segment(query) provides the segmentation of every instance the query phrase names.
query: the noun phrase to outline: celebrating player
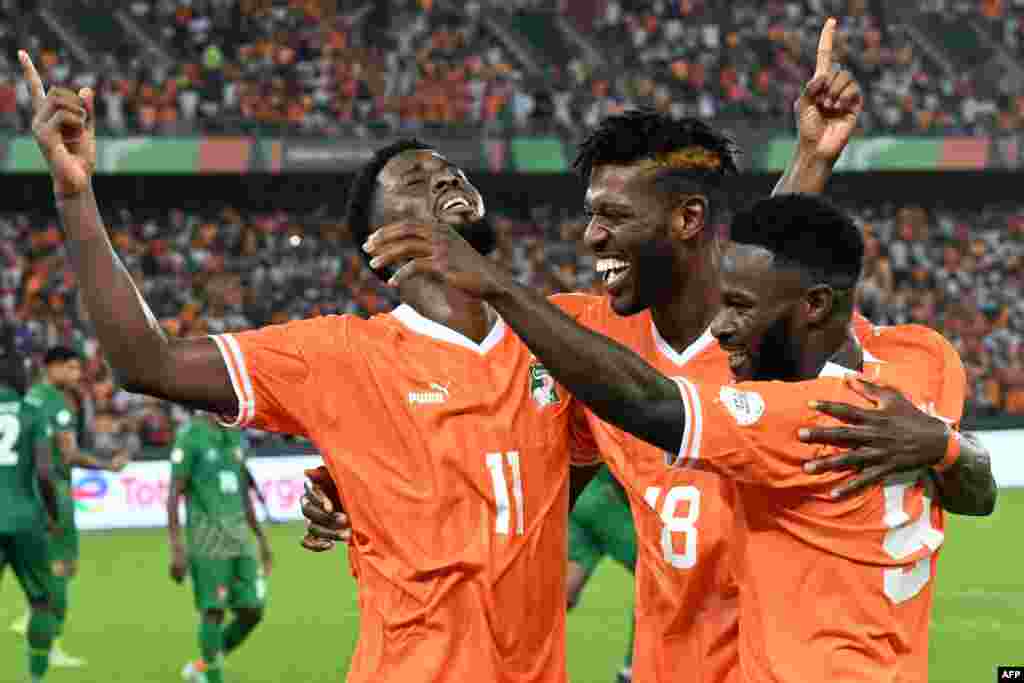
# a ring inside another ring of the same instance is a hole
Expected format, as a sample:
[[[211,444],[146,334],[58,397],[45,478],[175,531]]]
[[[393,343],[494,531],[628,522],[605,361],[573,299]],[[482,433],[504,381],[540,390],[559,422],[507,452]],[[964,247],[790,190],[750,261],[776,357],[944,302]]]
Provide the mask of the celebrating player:
[[[716,239],[710,228],[725,183],[735,164],[730,142],[703,124],[644,113],[608,118],[583,145],[576,165],[589,183],[587,202],[592,218],[585,237],[608,284],[608,297],[558,296],[559,305],[575,311],[580,321],[628,346],[666,374],[684,373],[717,383],[730,380],[728,358],[707,330],[720,302]],[[666,470],[661,451],[627,435],[601,441],[602,453],[627,488],[639,536],[636,654],[634,669],[637,680],[729,681],[737,674],[736,586],[728,567],[734,494],[732,483],[710,472]],[[835,23],[828,21],[820,39],[818,68],[795,106],[801,141],[793,164],[777,187],[777,193],[801,189],[821,192],[834,163],[853,132],[861,105],[859,90],[848,74],[831,65],[831,46]],[[861,442],[887,455],[885,469],[916,467],[930,456],[928,433],[940,425],[918,411],[905,419],[921,428],[883,428],[871,433],[856,432]],[[956,475],[945,478],[943,501],[947,508],[970,513],[984,510],[986,480],[961,490]],[[305,545],[323,548],[341,532],[309,504],[303,510],[312,521]],[[857,327],[868,337],[871,327],[860,318]],[[836,434],[814,433],[814,439],[839,438]],[[880,469],[865,472],[877,479]]]
[[[196,415],[178,431],[171,454],[172,486],[168,501],[168,525],[172,559],[170,574],[176,582],[183,582],[187,571],[191,576],[196,607],[200,613],[199,638],[201,658],[186,665],[182,676],[187,680],[221,683],[223,657],[241,645],[262,619],[267,577],[271,571],[272,557],[269,544],[257,520],[249,492],[251,481],[245,462],[241,432],[222,427],[209,415]],[[183,497],[186,503],[188,549],[181,543],[179,505]],[[234,621],[225,628],[223,624],[227,607],[234,612]],[[259,542],[260,558],[258,562],[250,531]]]
[[[53,606],[58,619],[58,638],[52,649],[53,666],[75,668],[86,665],[85,659],[68,655],[61,646],[59,638],[63,633],[68,609],[69,584],[77,573],[79,553],[79,537],[71,488],[71,467],[120,472],[128,462],[127,454],[119,454],[109,461],[102,460],[80,449],[77,440],[78,422],[68,396],[78,389],[82,374],[81,356],[69,347],[58,346],[49,349],[44,358],[44,372],[42,380],[31,387],[25,400],[38,409],[49,426],[52,442],[52,475],[56,486],[61,533],[54,535],[49,544],[55,585]],[[27,617],[12,625],[12,630],[19,631],[27,626]]]
[[[56,89],[47,94],[27,54],[20,54],[36,112],[32,130],[50,166],[71,260],[104,352],[128,390],[173,400],[198,410],[233,416],[235,424],[307,436],[318,446],[347,502],[355,531],[352,558],[360,579],[360,640],[350,665],[348,681],[529,681],[558,683],[565,680],[565,563],[570,470],[570,400],[559,387],[535,397],[530,388],[547,372],[487,306],[431,279],[408,283],[401,293],[404,306],[369,321],[350,316],[323,317],[213,338],[167,340],[110,245],[90,186],[96,158],[92,93]],[[354,234],[366,236],[372,228],[394,220],[438,220],[457,226],[484,252],[493,241],[480,195],[459,170],[426,145],[407,141],[380,151],[355,182],[348,220]]]
[[[562,384],[597,415],[590,420],[600,446],[625,436],[602,419],[660,448],[677,465],[710,470],[737,482],[740,601],[740,668],[742,681],[880,680],[927,680],[927,638],[936,552],[943,542],[943,515],[933,490],[948,479],[984,492],[978,514],[990,514],[996,495],[986,455],[954,429],[961,416],[966,388],[965,372],[954,349],[936,332],[916,325],[876,329],[863,348],[850,332],[854,294],[862,267],[863,242],[857,225],[822,200],[804,195],[786,195],[762,201],[735,218],[721,268],[722,304],[709,328],[727,355],[736,384],[704,380],[699,373],[673,381],[624,346],[583,327],[470,250],[449,230],[433,226],[394,226],[370,238],[369,250],[382,265],[410,260],[392,279],[398,284],[414,274],[429,273],[491,302]],[[798,431],[822,419],[813,399],[846,401],[842,407],[854,421],[866,417],[865,405],[883,404],[890,410],[889,429],[913,429],[931,455],[928,461],[943,477],[917,471],[891,476],[845,500],[836,499],[835,486],[854,477],[850,472],[814,474],[822,456],[859,467],[879,464],[880,454],[871,451],[833,458],[834,449],[798,441]],[[676,498],[691,502],[687,517],[666,516],[665,552],[683,563],[695,541],[691,522],[700,512],[697,495],[682,488]],[[929,429],[899,391],[936,412]],[[688,532],[685,553],[676,551],[670,535],[680,529]],[[858,372],[873,380],[857,385],[849,380]],[[663,493],[648,494],[652,505]]]
[[[609,557],[634,574],[637,559],[636,534],[628,500],[622,486],[603,465],[599,472],[578,498],[570,513],[569,524],[569,560],[567,576],[568,605],[571,610],[578,604],[582,593],[593,572],[604,557]],[[618,683],[630,683],[633,678],[633,660],[635,617],[630,611],[630,629],[624,666],[617,676]]]
[[[59,627],[54,608],[54,590],[49,547],[49,531],[60,534],[57,495],[51,474],[49,426],[36,407],[22,398],[27,381],[23,360],[17,353],[13,330],[5,325],[0,331],[0,487],[3,503],[0,507],[0,578],[8,564],[12,567],[30,606],[30,613],[26,630],[31,681],[35,683],[42,680],[48,670],[52,644]]]

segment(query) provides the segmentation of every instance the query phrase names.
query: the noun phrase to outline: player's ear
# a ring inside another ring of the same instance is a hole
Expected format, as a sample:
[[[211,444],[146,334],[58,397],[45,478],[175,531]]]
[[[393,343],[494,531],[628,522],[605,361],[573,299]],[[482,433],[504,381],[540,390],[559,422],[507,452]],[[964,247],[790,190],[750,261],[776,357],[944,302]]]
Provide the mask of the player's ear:
[[[805,291],[803,304],[806,322],[810,326],[819,326],[829,321],[836,306],[836,292],[830,285],[823,284],[812,287]]]
[[[706,197],[699,195],[689,195],[681,198],[673,210],[670,219],[672,235],[676,240],[685,241],[693,239],[704,229],[708,206]]]

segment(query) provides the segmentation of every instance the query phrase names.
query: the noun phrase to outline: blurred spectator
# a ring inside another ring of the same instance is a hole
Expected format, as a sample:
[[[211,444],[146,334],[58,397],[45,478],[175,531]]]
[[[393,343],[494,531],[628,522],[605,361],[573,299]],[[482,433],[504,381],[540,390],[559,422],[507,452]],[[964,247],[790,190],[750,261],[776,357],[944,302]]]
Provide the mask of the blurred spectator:
[[[302,217],[285,212],[249,213],[226,209],[205,215],[174,211],[164,215],[123,211],[109,222],[111,235],[131,273],[170,335],[191,336],[235,330],[308,316],[347,313],[365,316],[391,309],[395,301],[393,293],[368,272],[348,240],[346,226],[322,213]],[[867,260],[858,300],[864,313],[878,324],[920,323],[941,330],[961,352],[969,380],[969,413],[976,415],[1007,413],[1024,416],[1024,205],[993,206],[972,214],[915,206],[849,205],[864,229]],[[65,266],[63,246],[52,215],[0,214],[0,304],[5,317],[21,320],[21,336],[36,358],[51,344],[73,344],[92,358],[87,371],[99,424],[97,438],[102,448],[113,447],[118,441],[148,447],[165,447],[185,412],[178,407],[118,390],[98,356],[87,315],[78,301],[74,277]],[[500,236],[495,258],[540,292],[600,291],[601,281],[594,276],[593,261],[581,241],[585,220],[546,206],[532,206],[528,221],[497,214],[493,220]],[[253,433],[256,444],[268,435]]]

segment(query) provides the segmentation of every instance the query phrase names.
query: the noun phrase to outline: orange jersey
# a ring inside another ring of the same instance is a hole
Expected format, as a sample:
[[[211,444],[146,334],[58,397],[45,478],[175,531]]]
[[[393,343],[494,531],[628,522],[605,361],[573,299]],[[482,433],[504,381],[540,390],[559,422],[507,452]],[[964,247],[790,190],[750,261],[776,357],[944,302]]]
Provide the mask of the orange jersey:
[[[738,593],[728,556],[734,527],[734,485],[730,480],[706,471],[666,467],[665,452],[610,426],[586,411],[586,419],[601,455],[629,495],[637,536],[638,558],[636,568],[634,679],[654,683],[730,683],[738,679]],[[717,385],[731,380],[727,355],[708,332],[682,353],[675,352],[659,335],[648,311],[627,318],[617,315],[604,297],[581,295],[555,296],[557,303],[581,323],[624,344],[667,375],[683,374]]]
[[[565,683],[565,636],[569,423],[571,400],[501,320],[480,345],[402,305],[391,313],[366,320],[349,316],[327,316],[215,338],[227,365],[241,406],[238,424],[307,436],[317,445],[346,504],[354,533],[350,551],[359,586],[360,632],[347,679],[351,682]]]
[[[747,382],[729,385],[706,383],[698,377],[678,377],[687,422],[676,464],[712,469],[736,480],[738,496],[737,537],[734,548],[740,592],[740,662],[743,680],[752,683],[801,683],[826,680],[905,683],[927,680],[928,629],[937,552],[943,541],[944,516],[935,498],[932,478],[925,472],[890,477],[885,484],[843,501],[833,501],[828,494],[838,484],[857,473],[805,474],[803,462],[836,452],[834,448],[800,443],[796,433],[801,427],[836,423],[807,406],[810,398],[867,405],[841,378],[852,372],[830,363],[817,380],[801,382]],[[955,424],[961,417],[967,382],[957,352],[937,333],[921,326],[873,328],[863,341],[866,353],[863,375],[901,390],[920,407]]]

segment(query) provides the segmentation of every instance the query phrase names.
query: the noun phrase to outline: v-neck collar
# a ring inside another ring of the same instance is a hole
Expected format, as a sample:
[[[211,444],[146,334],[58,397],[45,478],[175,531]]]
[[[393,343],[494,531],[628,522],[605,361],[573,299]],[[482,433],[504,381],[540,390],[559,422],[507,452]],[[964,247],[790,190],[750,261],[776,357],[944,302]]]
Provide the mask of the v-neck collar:
[[[671,362],[680,367],[684,365],[715,342],[709,328],[696,340],[680,353],[675,350],[661,335],[652,317],[650,321],[650,328],[658,351]]]
[[[402,304],[393,310],[391,314],[406,327],[416,333],[441,341],[451,343],[476,352],[481,355],[485,355],[503,339],[506,331],[506,326],[503,320],[499,316],[484,340],[478,343],[451,328],[423,316],[408,304]]]

